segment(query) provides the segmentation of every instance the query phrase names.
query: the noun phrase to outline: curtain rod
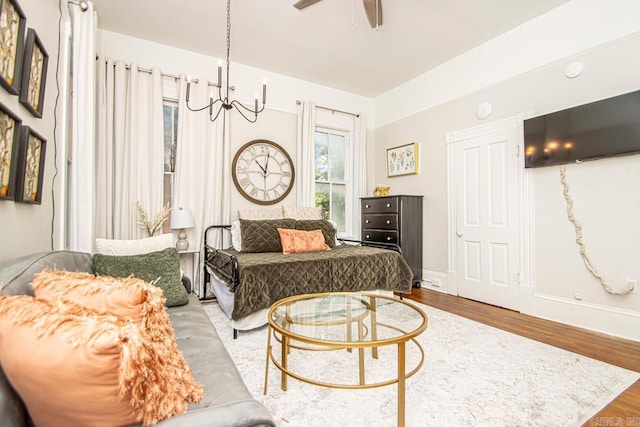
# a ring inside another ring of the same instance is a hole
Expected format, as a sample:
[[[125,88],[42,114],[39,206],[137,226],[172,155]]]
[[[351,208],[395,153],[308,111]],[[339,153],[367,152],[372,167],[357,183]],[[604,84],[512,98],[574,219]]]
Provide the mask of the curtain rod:
[[[163,72],[160,72],[161,76],[164,77],[171,78],[175,80],[180,80],[180,76]],[[138,71],[147,73],[151,74],[153,71],[150,69],[139,67],[138,66]],[[208,86],[217,87],[215,88],[219,87],[216,83],[208,82]],[[200,79],[191,79],[192,84],[193,83],[198,83]],[[235,86],[229,86],[229,89],[233,91],[235,90]],[[131,69],[131,65],[130,64],[126,64],[126,69]],[[98,60],[100,56],[96,56],[96,60]]]
[[[333,113],[340,113],[353,116],[355,117],[359,117],[361,115],[359,114],[353,113],[345,111],[327,107],[321,106],[316,105],[316,108],[323,109],[329,111]],[[300,100],[296,100],[296,105],[300,105],[302,103]]]

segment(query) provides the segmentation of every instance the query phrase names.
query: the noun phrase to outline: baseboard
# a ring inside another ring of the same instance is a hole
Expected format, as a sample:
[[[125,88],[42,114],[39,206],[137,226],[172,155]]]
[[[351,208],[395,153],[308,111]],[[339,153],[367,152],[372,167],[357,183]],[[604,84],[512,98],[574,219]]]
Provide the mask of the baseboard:
[[[444,293],[448,293],[448,277],[446,273],[444,273],[423,269],[422,279],[421,286],[425,288]]]
[[[549,320],[587,329],[636,341],[640,341],[640,330],[637,326],[640,322],[640,313],[634,311],[619,309],[543,294],[534,294],[535,316]]]

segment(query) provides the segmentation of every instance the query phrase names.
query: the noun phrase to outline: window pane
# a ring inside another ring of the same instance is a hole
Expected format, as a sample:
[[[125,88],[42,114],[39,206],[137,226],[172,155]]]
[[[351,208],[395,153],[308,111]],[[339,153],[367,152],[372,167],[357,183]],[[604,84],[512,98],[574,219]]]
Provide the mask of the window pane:
[[[320,207],[322,210],[322,214],[324,219],[329,219],[330,197],[330,184],[324,183],[316,183],[315,188],[315,203],[316,207]]]
[[[345,182],[345,137],[342,135],[330,134],[330,173],[329,175],[332,182]]]
[[[331,187],[331,217],[337,224],[338,228],[338,232],[346,232],[346,186],[339,184],[333,184]]]
[[[315,181],[328,181],[329,177],[328,173],[329,167],[328,135],[327,133],[315,132]]]
[[[163,108],[164,141],[164,172],[172,172],[171,164],[171,160],[173,137],[173,110],[171,106],[166,106],[166,104]]]

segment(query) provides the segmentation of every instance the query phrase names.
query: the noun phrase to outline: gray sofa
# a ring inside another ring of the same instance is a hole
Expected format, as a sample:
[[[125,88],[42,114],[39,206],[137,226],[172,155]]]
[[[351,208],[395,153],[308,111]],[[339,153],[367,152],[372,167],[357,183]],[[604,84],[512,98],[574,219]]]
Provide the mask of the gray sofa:
[[[204,386],[205,394],[198,404],[191,404],[186,413],[162,421],[157,425],[166,427],[183,426],[275,426],[273,419],[265,407],[251,396],[213,326],[197,298],[190,294],[188,305],[168,309],[178,344],[198,383]],[[33,294],[30,284],[33,275],[47,267],[70,271],[93,272],[91,254],[67,251],[55,251],[32,255],[9,261],[0,262],[0,291],[6,295]],[[0,368],[0,427],[24,427],[32,424],[20,397],[15,393]]]

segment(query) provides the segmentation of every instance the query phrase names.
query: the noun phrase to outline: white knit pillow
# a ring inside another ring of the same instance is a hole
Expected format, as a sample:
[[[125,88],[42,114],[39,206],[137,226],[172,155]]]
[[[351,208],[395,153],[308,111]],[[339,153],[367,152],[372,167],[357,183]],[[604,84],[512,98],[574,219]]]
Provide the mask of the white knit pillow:
[[[99,254],[124,256],[131,255],[138,255],[160,251],[169,247],[173,247],[174,243],[173,235],[170,233],[147,238],[130,240],[107,239],[97,238],[95,241],[95,252]]]
[[[279,207],[275,208],[266,209],[250,210],[238,210],[238,219],[251,220],[259,220],[280,219],[284,218],[282,209]]]
[[[282,209],[284,218],[290,218],[298,220],[317,220],[322,219],[322,212],[321,208],[317,207],[298,207],[282,206]]]

